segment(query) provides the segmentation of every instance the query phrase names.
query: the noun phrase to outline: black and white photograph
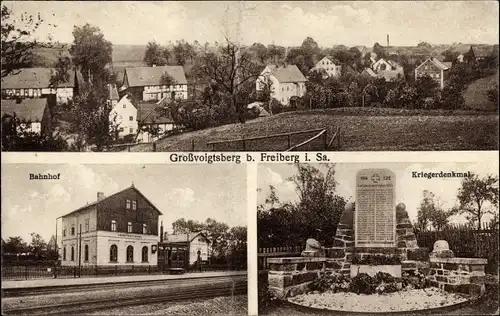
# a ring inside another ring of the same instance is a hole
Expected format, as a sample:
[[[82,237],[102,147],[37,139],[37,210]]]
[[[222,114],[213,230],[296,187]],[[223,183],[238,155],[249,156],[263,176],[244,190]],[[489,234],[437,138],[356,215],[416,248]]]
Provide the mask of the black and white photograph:
[[[113,164],[15,164],[2,164],[2,219],[1,223],[2,251],[2,315],[206,315],[247,315],[247,236],[246,167],[234,164],[217,165]]]
[[[258,309],[260,315],[375,315],[499,315],[498,283],[499,255],[498,161],[478,162],[463,163],[348,163],[326,164],[259,164],[257,176]]]
[[[1,79],[2,151],[144,152],[217,151],[408,151],[498,150],[498,37],[498,1],[236,1],[203,2],[198,1],[2,1],[2,75]]]

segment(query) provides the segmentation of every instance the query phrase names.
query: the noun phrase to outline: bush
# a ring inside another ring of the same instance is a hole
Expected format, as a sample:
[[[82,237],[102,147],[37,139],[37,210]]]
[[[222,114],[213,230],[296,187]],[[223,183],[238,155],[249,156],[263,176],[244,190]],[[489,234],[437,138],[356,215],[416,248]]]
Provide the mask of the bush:
[[[412,270],[408,271],[404,271],[402,276],[403,276],[402,284],[403,288],[408,289],[422,289],[426,288],[430,286],[430,282],[423,273],[420,272],[415,270]]]
[[[351,281],[349,285],[349,291],[358,294],[372,294],[376,292],[377,284],[376,280],[367,274],[365,273],[358,273],[355,277],[351,279]]]
[[[247,109],[246,112],[246,119],[249,120],[258,118],[260,114],[260,110],[256,107],[252,107],[254,108]]]
[[[268,288],[268,274],[266,273],[259,273],[258,282],[258,310],[259,314],[263,313],[263,312],[279,302],[270,292]]]
[[[327,291],[335,293],[340,292],[346,292],[349,288],[349,279],[345,276],[341,274],[336,274],[330,275],[322,274],[320,277],[308,285],[309,290],[314,291],[325,292]]]
[[[274,98],[273,98],[270,103],[269,106],[270,109],[267,111],[273,114],[278,114],[283,112],[284,110],[284,106],[281,102]]]

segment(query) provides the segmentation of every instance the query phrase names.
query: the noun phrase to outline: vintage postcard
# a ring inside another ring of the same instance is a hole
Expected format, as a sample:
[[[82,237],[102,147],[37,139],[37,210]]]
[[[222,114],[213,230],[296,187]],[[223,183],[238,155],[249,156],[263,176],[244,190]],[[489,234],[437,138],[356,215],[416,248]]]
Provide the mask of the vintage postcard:
[[[469,315],[498,314],[498,197],[499,103],[498,99],[499,3],[491,1],[2,1],[1,115],[2,189],[2,314],[181,315],[316,315],[323,313],[409,313],[417,315]]]
[[[4,1],[2,5],[2,111],[2,151],[123,151],[127,152],[178,151],[343,151],[498,150],[498,3],[493,1],[333,2],[321,1],[265,2],[255,1],[206,2],[36,1]]]

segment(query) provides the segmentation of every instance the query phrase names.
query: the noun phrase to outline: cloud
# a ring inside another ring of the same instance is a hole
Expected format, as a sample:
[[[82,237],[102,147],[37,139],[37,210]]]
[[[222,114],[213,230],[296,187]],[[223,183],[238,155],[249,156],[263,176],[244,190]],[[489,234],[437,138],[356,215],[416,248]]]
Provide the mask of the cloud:
[[[167,200],[169,205],[173,205],[180,206],[184,208],[188,208],[190,206],[195,202],[194,192],[191,188],[187,187],[183,188],[175,188],[166,193],[165,196]]]

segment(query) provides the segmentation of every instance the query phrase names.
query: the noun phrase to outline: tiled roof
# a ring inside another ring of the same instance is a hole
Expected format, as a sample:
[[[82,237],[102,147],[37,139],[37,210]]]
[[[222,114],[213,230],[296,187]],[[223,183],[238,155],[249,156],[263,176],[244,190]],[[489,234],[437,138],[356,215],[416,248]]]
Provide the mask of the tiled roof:
[[[175,234],[167,235],[165,239],[164,238],[164,242],[170,242],[174,243],[181,242],[190,242],[200,234],[204,236],[202,232],[190,232],[192,233],[184,234]]]
[[[162,111],[162,108],[165,106],[162,104],[158,105],[157,103],[144,102],[140,102],[137,104],[138,114],[138,119],[139,123],[146,124],[171,124],[175,123],[173,119],[168,110]]]
[[[162,85],[161,78],[164,74],[168,74],[170,76],[175,80],[175,84],[188,84],[185,75],[184,70],[182,66],[157,66],[155,67],[138,67],[126,68],[125,71],[127,76],[128,82],[129,87],[138,87],[147,86]]]
[[[68,216],[75,213],[88,208],[92,206],[96,205],[112,197],[122,193],[126,191],[127,190],[132,189],[134,190],[147,201],[150,205],[155,210],[160,214],[158,215],[163,215],[151,201],[146,197],[133,185],[131,186],[126,188],[109,196],[104,197],[103,199],[99,201],[95,201],[79,208],[73,211],[62,216],[63,217]]]
[[[2,117],[5,115],[13,116],[16,115],[21,122],[31,122],[42,121],[44,112],[47,105],[47,99],[43,98],[39,98],[35,99],[24,99],[19,103],[16,102],[16,100],[1,100],[1,113]]]
[[[377,74],[370,68],[364,68],[364,71],[369,75],[372,77],[377,77]]]
[[[271,71],[272,73],[280,83],[297,82],[304,82],[308,80],[305,77],[301,72],[296,65],[279,66],[273,65],[267,65],[267,66]]]
[[[15,70],[7,76],[1,79],[2,89],[23,89],[30,88],[37,89],[48,88],[50,85],[50,80],[52,76],[57,70],[53,68],[22,68],[24,69]],[[61,88],[68,87],[75,87],[75,74],[74,70],[70,70],[70,73],[68,81],[64,83],[60,83],[56,86]]]
[[[444,63],[434,58],[430,58],[431,63],[432,62],[441,69],[443,70],[447,70],[451,67],[448,66]]]

